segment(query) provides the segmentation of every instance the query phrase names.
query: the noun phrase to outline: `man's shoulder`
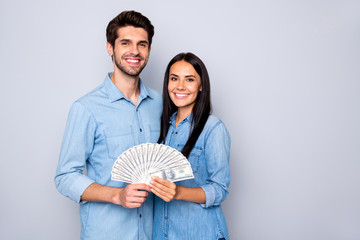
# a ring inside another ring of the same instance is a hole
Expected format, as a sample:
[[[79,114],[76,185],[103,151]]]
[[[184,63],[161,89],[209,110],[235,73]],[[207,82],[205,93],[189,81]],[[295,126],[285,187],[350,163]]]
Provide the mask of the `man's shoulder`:
[[[91,103],[95,101],[95,102],[102,98],[106,97],[106,92],[104,91],[104,87],[105,87],[103,83],[98,86],[84,95],[77,99],[76,102],[81,102],[79,103],[87,104]]]
[[[151,88],[147,87],[148,92],[151,97],[155,99],[162,99],[162,94],[159,92]]]

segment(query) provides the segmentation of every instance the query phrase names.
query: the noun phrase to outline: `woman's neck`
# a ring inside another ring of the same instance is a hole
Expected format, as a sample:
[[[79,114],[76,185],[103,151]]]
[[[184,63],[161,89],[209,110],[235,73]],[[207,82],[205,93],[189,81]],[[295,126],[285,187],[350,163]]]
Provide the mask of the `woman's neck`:
[[[189,115],[193,112],[191,111],[183,111],[180,109],[178,109],[177,114],[175,118],[175,128],[177,128],[178,124],[183,120]]]

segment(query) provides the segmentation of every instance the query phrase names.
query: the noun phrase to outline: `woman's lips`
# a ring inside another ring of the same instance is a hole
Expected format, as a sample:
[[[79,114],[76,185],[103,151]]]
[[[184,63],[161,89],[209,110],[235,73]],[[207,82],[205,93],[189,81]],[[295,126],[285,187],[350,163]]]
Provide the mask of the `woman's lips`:
[[[180,100],[184,99],[189,96],[189,94],[179,93],[174,93],[175,97],[175,98]]]

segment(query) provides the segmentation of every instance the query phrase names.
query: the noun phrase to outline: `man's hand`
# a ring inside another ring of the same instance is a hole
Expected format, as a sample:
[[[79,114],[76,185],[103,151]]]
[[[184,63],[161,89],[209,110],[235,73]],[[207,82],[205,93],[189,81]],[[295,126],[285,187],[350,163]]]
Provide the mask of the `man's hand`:
[[[136,208],[141,206],[145,201],[148,194],[151,190],[147,184],[130,184],[123,188],[104,186],[96,183],[92,183],[84,192],[81,197],[81,201],[106,202],[110,202],[114,204],[121,205],[126,208]]]
[[[126,186],[127,187],[121,189],[113,196],[112,201],[115,204],[121,205],[126,208],[137,208],[141,206],[145,201],[148,194],[151,190],[149,186],[146,184],[140,183],[142,184],[130,184]]]

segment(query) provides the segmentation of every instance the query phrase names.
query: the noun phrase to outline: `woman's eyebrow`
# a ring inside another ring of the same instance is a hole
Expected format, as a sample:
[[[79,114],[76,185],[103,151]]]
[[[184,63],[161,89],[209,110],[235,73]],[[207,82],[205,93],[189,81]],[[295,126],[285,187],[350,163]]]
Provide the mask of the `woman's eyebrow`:
[[[193,75],[189,74],[191,75],[185,75],[185,77],[190,77],[197,78],[195,77],[197,76]],[[171,73],[170,76],[174,76],[178,77],[178,75],[173,73]]]

